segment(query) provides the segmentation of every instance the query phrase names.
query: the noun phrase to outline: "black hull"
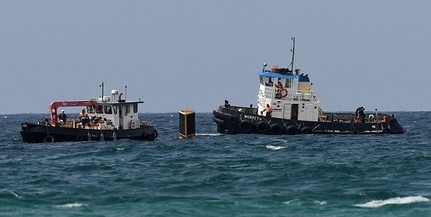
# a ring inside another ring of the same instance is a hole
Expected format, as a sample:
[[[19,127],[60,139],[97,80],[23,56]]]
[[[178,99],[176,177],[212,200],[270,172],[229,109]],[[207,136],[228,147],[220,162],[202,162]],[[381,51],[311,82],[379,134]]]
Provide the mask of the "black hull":
[[[140,140],[144,140],[153,141],[157,136],[157,131],[151,126],[147,126],[135,129],[121,130],[116,129],[114,130],[85,129],[79,128],[55,127],[36,124],[24,123],[20,125],[22,129],[20,133],[24,143],[43,143],[60,142],[83,141],[112,141],[122,139]]]
[[[268,117],[257,115],[257,109],[244,107],[232,106],[226,107],[221,105],[218,110],[213,110],[213,120],[217,125],[217,132],[223,134],[239,134],[243,133],[248,134],[270,134],[274,135],[293,134],[379,134],[383,133],[390,134],[400,134],[405,132],[405,131],[395,118],[383,122],[378,120],[371,122],[355,123],[351,120],[330,118],[330,119],[323,121],[304,121],[284,119]],[[342,113],[335,114],[331,114],[331,117],[346,117],[350,114]],[[385,114],[378,114],[379,117],[388,116]]]

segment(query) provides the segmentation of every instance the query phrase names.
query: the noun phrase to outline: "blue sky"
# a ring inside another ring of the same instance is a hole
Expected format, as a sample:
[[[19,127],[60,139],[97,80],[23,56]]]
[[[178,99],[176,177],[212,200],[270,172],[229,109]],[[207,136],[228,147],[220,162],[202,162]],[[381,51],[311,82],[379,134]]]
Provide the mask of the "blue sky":
[[[124,85],[128,86],[128,99],[141,99],[145,102],[139,112],[175,112],[187,108],[200,112],[210,112],[227,99],[234,105],[256,105],[258,86],[257,72],[264,62],[286,67],[290,61],[291,36],[296,36],[296,65],[311,76],[315,91],[320,95],[324,111],[353,111],[362,104],[367,110],[396,111],[431,111],[431,42],[430,14],[431,1],[398,1],[386,0],[344,1],[270,0],[266,1],[248,0],[229,1],[168,0],[122,1],[103,0],[95,1],[81,0],[71,1],[53,0],[49,1],[1,0],[0,5],[0,63],[2,100],[0,114],[29,113],[47,113],[50,101],[97,98],[100,94],[99,83],[105,81],[105,93],[109,93],[112,88],[124,93]]]

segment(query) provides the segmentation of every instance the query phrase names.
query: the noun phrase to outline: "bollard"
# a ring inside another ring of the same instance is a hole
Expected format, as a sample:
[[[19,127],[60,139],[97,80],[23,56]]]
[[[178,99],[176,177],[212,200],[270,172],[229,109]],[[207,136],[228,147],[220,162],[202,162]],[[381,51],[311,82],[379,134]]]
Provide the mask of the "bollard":
[[[192,110],[189,109],[179,110],[179,137],[180,139],[187,138],[195,138],[195,112]]]

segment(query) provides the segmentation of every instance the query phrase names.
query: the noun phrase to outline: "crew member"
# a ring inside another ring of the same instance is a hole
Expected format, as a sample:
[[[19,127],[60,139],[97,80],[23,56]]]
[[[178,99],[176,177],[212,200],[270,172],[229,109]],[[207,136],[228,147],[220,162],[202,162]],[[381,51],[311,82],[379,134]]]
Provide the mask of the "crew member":
[[[398,120],[396,119],[394,114],[392,114],[390,120],[388,121],[392,122],[396,122]]]
[[[365,121],[365,108],[361,106],[360,107],[356,109],[355,116],[356,114],[356,120],[357,118],[358,122],[360,122],[364,123]]]
[[[79,115],[80,120],[83,126],[84,125],[86,124],[89,123],[89,117],[85,110],[85,109],[84,107]]]
[[[266,117],[271,117],[272,111],[272,109],[270,105],[268,104],[266,104],[266,110],[265,108],[266,113]]]
[[[60,121],[64,122],[62,123],[65,124],[66,123],[67,117],[64,110],[62,110],[58,117]]]
[[[224,106],[226,107],[224,108],[230,108],[230,105],[228,100],[225,100]]]

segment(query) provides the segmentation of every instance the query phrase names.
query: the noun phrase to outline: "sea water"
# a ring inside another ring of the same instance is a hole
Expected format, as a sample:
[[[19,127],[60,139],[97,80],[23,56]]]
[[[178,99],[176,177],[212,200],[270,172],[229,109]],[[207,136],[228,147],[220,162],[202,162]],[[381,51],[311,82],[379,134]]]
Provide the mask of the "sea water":
[[[44,118],[45,114],[0,115],[0,216],[350,216],[431,216],[431,112],[395,112],[396,116],[407,132],[400,135],[292,135],[273,136],[267,135],[218,135],[211,113],[196,113],[196,139],[178,139],[178,113],[141,114],[141,118],[152,121],[160,135],[154,142],[129,140],[29,144],[23,143],[19,134],[20,123],[25,121],[36,122]]]

